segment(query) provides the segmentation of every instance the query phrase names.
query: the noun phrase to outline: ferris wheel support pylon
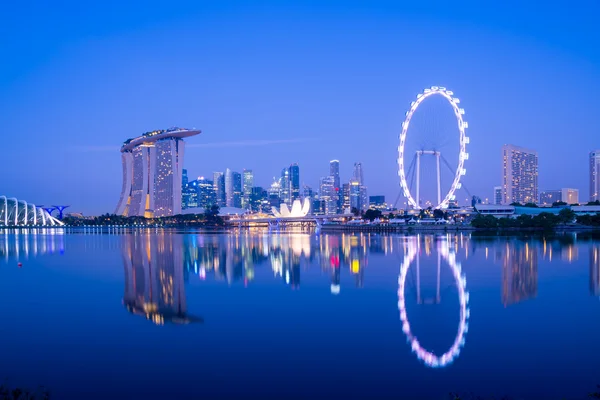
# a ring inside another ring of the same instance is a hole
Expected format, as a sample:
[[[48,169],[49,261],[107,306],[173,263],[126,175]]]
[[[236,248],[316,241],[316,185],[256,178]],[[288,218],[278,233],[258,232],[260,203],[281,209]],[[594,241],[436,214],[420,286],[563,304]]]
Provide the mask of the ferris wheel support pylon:
[[[416,198],[417,204],[421,205],[420,204],[420,165],[421,155],[434,155],[436,158],[436,164],[437,186],[437,205],[441,204],[441,182],[440,159],[441,153],[438,151],[419,150],[416,152],[417,158],[417,177]]]

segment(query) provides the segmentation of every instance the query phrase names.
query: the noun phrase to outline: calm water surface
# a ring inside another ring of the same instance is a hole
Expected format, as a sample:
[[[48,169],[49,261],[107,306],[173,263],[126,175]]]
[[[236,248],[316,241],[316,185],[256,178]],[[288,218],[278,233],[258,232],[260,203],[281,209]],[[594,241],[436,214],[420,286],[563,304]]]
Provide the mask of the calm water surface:
[[[58,231],[0,232],[0,378],[14,386],[47,386],[55,399],[214,399],[219,398],[446,399],[449,391],[472,392],[483,395],[504,394],[525,399],[584,399],[600,380],[600,241],[591,236],[569,234],[551,237],[480,237],[470,234],[404,236],[367,234],[248,233],[214,234],[152,230],[118,234],[62,233]]]

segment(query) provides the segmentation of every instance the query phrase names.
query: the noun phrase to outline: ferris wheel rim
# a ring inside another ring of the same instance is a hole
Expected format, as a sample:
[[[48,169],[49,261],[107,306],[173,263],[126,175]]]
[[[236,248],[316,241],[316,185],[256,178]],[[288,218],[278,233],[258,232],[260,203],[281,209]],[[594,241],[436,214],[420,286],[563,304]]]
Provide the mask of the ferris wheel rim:
[[[398,280],[398,307],[402,324],[402,329],[411,345],[412,351],[416,353],[418,358],[430,367],[443,367],[453,362],[458,355],[465,342],[464,338],[468,328],[468,319],[470,315],[470,311],[468,307],[468,300],[469,296],[466,290],[466,279],[462,274],[460,263],[456,262],[455,254],[449,250],[447,241],[441,248],[441,255],[448,263],[451,269],[456,282],[459,294],[459,301],[461,305],[459,327],[454,341],[450,348],[439,357],[432,352],[423,348],[415,336],[411,332],[406,311],[404,294],[406,277],[408,271],[417,254],[418,250],[417,246],[410,246],[401,266],[400,273]]]
[[[468,156],[466,149],[469,139],[466,135],[466,130],[469,124],[463,119],[464,109],[459,107],[460,100],[454,96],[453,92],[444,87],[432,86],[417,95],[416,101],[411,102],[411,108],[406,112],[401,132],[399,137],[400,141],[398,148],[398,174],[400,178],[400,183],[404,196],[413,208],[418,209],[422,208],[419,203],[419,199],[415,200],[410,192],[406,178],[404,158],[405,152],[405,143],[408,130],[412,117],[419,106],[425,99],[435,95],[440,95],[446,99],[452,107],[458,122],[460,146],[458,166],[454,174],[454,178],[451,186],[441,203],[435,206],[436,209],[444,209],[448,208],[450,201],[455,200],[455,191],[461,187],[460,181],[462,176],[466,174],[464,163]]]

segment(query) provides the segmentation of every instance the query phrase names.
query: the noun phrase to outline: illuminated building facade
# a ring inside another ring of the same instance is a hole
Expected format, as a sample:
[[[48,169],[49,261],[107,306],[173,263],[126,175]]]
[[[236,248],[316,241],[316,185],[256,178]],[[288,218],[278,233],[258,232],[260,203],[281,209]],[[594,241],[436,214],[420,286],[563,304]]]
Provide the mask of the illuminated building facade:
[[[300,176],[299,167],[297,163],[293,163],[289,168],[289,173],[290,195],[290,204],[293,204],[294,200],[300,200]]]
[[[158,217],[177,215],[181,213],[182,205],[182,194],[184,143],[183,138],[199,134],[200,130],[191,130],[179,128],[171,128],[171,129],[148,132],[140,136],[126,141],[121,148],[123,171],[123,184],[120,198],[115,211],[116,215],[133,216]]]
[[[548,190],[540,192],[540,201],[539,201],[541,205],[551,205],[555,202],[561,201],[570,204],[579,204],[579,189],[564,188],[562,189],[552,190]]]
[[[240,173],[227,169],[225,175],[225,186],[226,202],[226,206],[229,207],[242,208],[242,176]]]
[[[319,191],[320,208],[320,212],[326,215],[335,215],[337,212],[337,200],[334,181],[334,177],[332,176],[321,177]]]
[[[502,186],[497,186],[495,187],[494,188],[494,204],[496,205],[500,205],[502,204],[503,194],[502,196],[503,191],[502,190]]]
[[[213,181],[214,189],[216,200],[216,204],[220,207],[225,207],[226,205],[225,177],[223,172],[213,172]]]
[[[254,185],[254,176],[252,170],[244,170],[242,178],[242,208],[246,209],[251,210],[250,199]]]
[[[503,200],[503,204],[510,204],[516,202],[523,204],[530,203],[537,203],[538,199],[538,155],[535,151],[512,145],[504,145],[502,149],[503,159],[503,176],[502,180]]]
[[[590,152],[589,159],[589,163],[590,171],[589,175],[590,183],[590,201],[596,201],[600,200],[600,149]]]
[[[337,208],[337,212],[341,214],[342,208],[342,198],[340,194],[341,190],[340,175],[339,170],[340,166],[339,164],[339,160],[330,160],[330,176],[333,176],[334,180],[334,184]]]

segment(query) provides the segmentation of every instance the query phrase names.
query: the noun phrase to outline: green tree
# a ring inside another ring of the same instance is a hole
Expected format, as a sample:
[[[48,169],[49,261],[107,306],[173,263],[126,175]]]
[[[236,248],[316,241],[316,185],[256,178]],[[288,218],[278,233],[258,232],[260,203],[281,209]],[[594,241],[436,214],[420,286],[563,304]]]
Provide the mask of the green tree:
[[[367,220],[373,221],[378,218],[381,218],[382,216],[382,212],[379,210],[372,209],[368,209],[364,214],[364,218],[369,219]]]
[[[556,207],[565,206],[567,205],[567,203],[563,201],[556,201],[552,203],[552,207]]]
[[[434,218],[439,219],[443,219],[445,218],[445,214],[443,210],[439,209],[435,209],[434,211],[433,209],[433,214]]]
[[[561,223],[571,223],[575,219],[576,215],[574,211],[572,209],[568,208],[564,208],[559,212],[558,216],[560,220]]]

